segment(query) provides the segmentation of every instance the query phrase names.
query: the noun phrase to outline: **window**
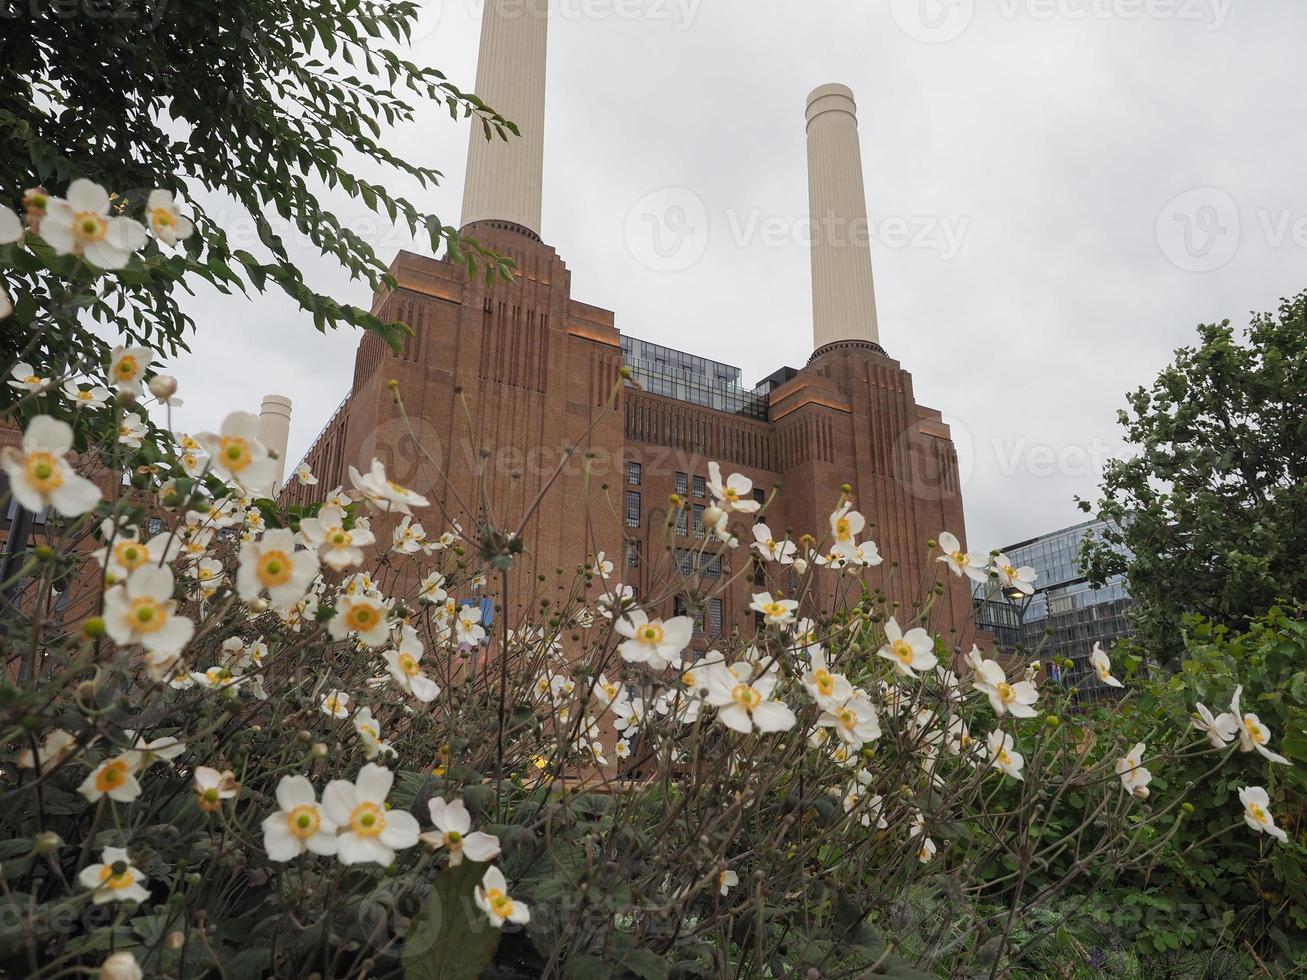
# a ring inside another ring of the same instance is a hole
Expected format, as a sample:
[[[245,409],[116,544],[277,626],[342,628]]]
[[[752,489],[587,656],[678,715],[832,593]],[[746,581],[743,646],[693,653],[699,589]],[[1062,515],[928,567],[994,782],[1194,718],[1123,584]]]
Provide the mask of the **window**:
[[[687,608],[685,600],[682,596],[675,596],[673,600],[673,616],[683,616],[687,614]]]
[[[626,522],[629,527],[639,527],[641,522],[641,506],[640,493],[637,491],[626,491]]]
[[[722,600],[719,598],[710,598],[707,605],[707,630],[709,636],[716,637],[721,635],[722,625]]]
[[[688,493],[688,478],[686,473],[678,471],[675,475],[675,492],[684,498]]]
[[[766,495],[764,490],[760,488],[755,488],[753,491],[753,499],[760,504],[764,504],[766,501]]]
[[[642,480],[642,465],[639,461],[627,461],[627,481],[629,485],[637,486],[641,484]]]
[[[692,573],[693,569],[693,555],[689,550],[683,549],[677,549],[676,554],[676,560],[678,569],[682,575],[688,575]]]
[[[626,565],[633,568],[640,566],[639,547],[638,542],[629,540],[625,544]]]
[[[683,507],[678,510],[676,521],[676,533],[680,536],[687,536],[689,533],[689,520],[690,514],[688,510]]]
[[[695,504],[693,507],[693,519],[695,536],[702,537],[705,535],[705,529],[703,525],[703,516],[705,509],[705,505]]]
[[[706,478],[700,475],[693,476],[693,496],[698,499],[703,499],[706,495]]]
[[[715,556],[709,559],[705,555],[700,562],[700,569],[702,574],[706,577],[715,578],[720,576],[722,567],[720,556]]]
[[[757,586],[762,586],[766,584],[766,567],[764,562],[755,556],[753,559],[753,583]]]

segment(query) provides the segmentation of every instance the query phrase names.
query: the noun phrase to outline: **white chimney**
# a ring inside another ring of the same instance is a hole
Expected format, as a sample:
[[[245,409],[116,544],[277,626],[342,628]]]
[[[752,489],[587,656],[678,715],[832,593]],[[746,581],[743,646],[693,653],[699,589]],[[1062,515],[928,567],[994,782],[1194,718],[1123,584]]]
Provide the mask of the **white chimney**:
[[[292,404],[290,399],[282,395],[270,394],[263,398],[259,419],[259,441],[272,453],[277,457],[277,474],[272,492],[273,496],[283,488]]]
[[[548,0],[485,0],[475,94],[486,104],[519,127],[520,137],[507,133],[507,143],[493,132],[489,141],[479,120],[473,117],[462,216],[463,227],[480,220],[496,219],[516,223],[539,235],[541,225]]]
[[[849,87],[828,83],[809,94],[806,113],[810,195],[814,351],[837,341],[856,340],[879,344],[868,218],[854,96]]]

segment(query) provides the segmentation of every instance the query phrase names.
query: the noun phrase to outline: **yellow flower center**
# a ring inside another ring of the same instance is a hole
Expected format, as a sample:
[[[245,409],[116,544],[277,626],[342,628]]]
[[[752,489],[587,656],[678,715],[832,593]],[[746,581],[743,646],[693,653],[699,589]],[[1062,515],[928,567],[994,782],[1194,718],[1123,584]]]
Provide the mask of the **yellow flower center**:
[[[1011,762],[1011,756],[1006,748],[1000,748],[997,752],[997,760],[1003,765],[1009,765]]]
[[[642,627],[639,633],[639,637],[642,642],[652,645],[657,645],[663,642],[665,634],[663,628],[660,624],[650,623]]]
[[[839,518],[836,523],[836,536],[838,540],[844,541],[851,537],[850,528],[850,524],[847,518]]]
[[[963,566],[968,565],[968,555],[960,550],[952,552],[951,557],[956,564]]]
[[[786,609],[778,602],[773,602],[764,605],[763,610],[766,616],[774,618],[786,616]]]
[[[491,888],[486,892],[486,902],[498,917],[507,919],[512,914],[514,905],[511,899],[499,889]]]
[[[104,216],[96,213],[83,211],[76,214],[73,224],[73,230],[76,238],[83,244],[103,239],[107,233],[108,221]]]
[[[735,702],[747,710],[751,710],[757,707],[762,701],[762,695],[749,684],[737,684],[732,691],[732,697]]]
[[[1265,824],[1270,822],[1269,817],[1265,809],[1258,804],[1254,803],[1249,805],[1248,810],[1254,821],[1261,824]]]
[[[365,837],[375,837],[383,831],[386,823],[384,809],[378,804],[371,802],[364,802],[355,807],[350,817],[350,827],[355,834]]]
[[[331,543],[337,547],[347,547],[351,542],[351,537],[350,533],[342,529],[336,529],[330,536]]]
[[[452,849],[458,848],[462,842],[462,837],[460,832],[455,831],[451,831],[445,834],[445,843]]]
[[[173,215],[169,209],[161,207],[152,210],[151,215],[151,223],[157,228],[170,228],[175,226],[175,220]]]
[[[61,486],[64,481],[61,469],[54,455],[44,451],[37,451],[29,454],[27,458],[26,469],[29,480],[38,490],[49,493]]]
[[[835,680],[828,670],[820,669],[815,672],[814,679],[814,683],[819,693],[825,696],[829,696],[833,693],[835,685]]]
[[[1015,700],[1015,694],[1011,685],[1005,682],[1003,682],[997,685],[997,692],[1001,701],[1005,704]]]
[[[398,658],[398,663],[404,674],[411,677],[420,673],[420,668],[418,663],[412,655],[407,653],[401,653]]]
[[[235,472],[243,469],[252,462],[252,457],[249,442],[243,438],[235,436],[222,436],[220,442],[219,454],[227,468]]]
[[[285,552],[278,550],[271,550],[264,553],[260,558],[256,567],[256,574],[261,584],[266,587],[273,587],[285,584],[289,581],[292,575],[292,564]]]
[[[352,630],[363,631],[371,628],[378,618],[377,612],[371,605],[360,603],[351,607],[346,615],[346,623]]]
[[[128,766],[125,761],[115,760],[103,767],[97,775],[95,783],[97,790],[102,793],[107,793],[115,789],[124,783],[128,772]]]
[[[119,563],[130,571],[146,563],[149,558],[148,549],[143,545],[134,541],[125,541],[119,543],[115,548],[115,555]]]
[[[288,812],[286,816],[287,826],[292,835],[301,840],[308,839],[318,832],[321,821],[320,815],[316,806],[312,804],[300,804]]]
[[[113,865],[103,865],[100,874],[101,887],[113,890],[119,890],[131,886],[135,880],[135,873],[129,865],[120,873],[114,874]]]
[[[904,665],[910,665],[915,657],[915,653],[911,644],[907,641],[903,639],[899,639],[892,642],[891,647],[892,654]]]
[[[1245,728],[1251,739],[1257,744],[1264,744],[1267,740],[1265,730],[1260,725],[1252,716],[1247,716],[1244,722]]]
[[[857,726],[858,719],[856,715],[851,709],[845,708],[840,708],[833,714],[842,728],[851,730]]]
[[[152,633],[162,628],[166,621],[168,615],[161,603],[149,597],[140,597],[132,600],[127,616],[128,622],[136,630],[143,633]]]

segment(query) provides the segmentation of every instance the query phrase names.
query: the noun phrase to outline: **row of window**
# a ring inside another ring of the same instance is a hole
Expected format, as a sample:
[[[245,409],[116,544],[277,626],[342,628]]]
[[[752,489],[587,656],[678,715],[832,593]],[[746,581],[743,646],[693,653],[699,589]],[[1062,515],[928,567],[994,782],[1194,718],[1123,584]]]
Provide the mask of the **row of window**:
[[[629,460],[627,464],[627,483],[631,486],[639,486],[642,482],[642,465],[639,461]],[[675,492],[683,498],[689,496],[690,479],[687,473],[677,471],[675,475]],[[706,478],[696,474],[693,478],[694,498],[703,499],[707,496]]]

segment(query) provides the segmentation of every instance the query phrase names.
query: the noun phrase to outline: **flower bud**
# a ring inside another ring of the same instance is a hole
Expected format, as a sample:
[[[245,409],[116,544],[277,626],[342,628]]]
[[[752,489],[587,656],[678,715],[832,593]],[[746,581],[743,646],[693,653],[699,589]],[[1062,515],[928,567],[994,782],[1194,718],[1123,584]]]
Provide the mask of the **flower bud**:
[[[314,742],[311,748],[312,755],[317,758],[325,758],[328,754],[328,746],[322,742]]]
[[[800,558],[794,560],[793,565],[795,572],[800,576],[805,575],[808,569],[808,563],[806,559]]]
[[[105,635],[106,628],[104,619],[101,617],[93,617],[85,621],[82,627],[82,634],[85,638],[92,639],[101,637]]]
[[[111,954],[102,964],[98,973],[100,980],[142,980],[144,973],[131,952],[121,951]]]
[[[37,854],[49,854],[53,853],[63,846],[64,842],[58,834],[52,831],[45,831],[36,837],[34,844],[34,849]]]
[[[183,932],[175,930],[167,934],[164,943],[167,948],[171,950],[179,950],[185,945],[186,937]]]
[[[153,396],[161,402],[167,403],[176,393],[178,389],[178,383],[175,377],[164,374],[156,374],[148,383],[149,390]]]

